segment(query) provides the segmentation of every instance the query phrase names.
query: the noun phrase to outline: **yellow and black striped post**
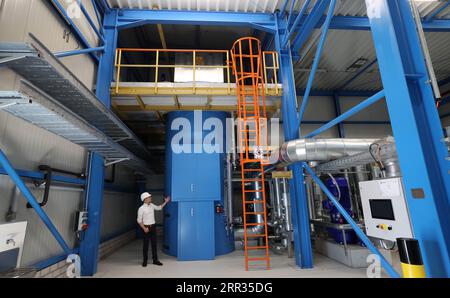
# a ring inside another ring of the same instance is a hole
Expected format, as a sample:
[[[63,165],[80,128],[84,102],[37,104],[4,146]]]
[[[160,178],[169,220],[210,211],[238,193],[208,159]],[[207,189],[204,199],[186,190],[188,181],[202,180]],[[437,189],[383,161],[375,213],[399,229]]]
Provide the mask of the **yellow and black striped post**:
[[[421,254],[418,240],[409,238],[397,238],[397,243],[399,251],[401,266],[404,278],[426,278],[425,270]]]

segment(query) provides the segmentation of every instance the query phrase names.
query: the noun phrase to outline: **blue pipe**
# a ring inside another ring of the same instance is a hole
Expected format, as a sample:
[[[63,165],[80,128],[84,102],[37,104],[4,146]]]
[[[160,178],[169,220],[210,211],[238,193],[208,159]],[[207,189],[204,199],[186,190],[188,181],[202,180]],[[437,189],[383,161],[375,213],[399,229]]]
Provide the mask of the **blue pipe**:
[[[100,25],[100,32],[102,36],[104,36],[104,32],[102,24],[104,24],[103,23],[99,8],[95,0],[91,0],[92,5],[94,9],[97,20]]]
[[[292,0],[292,2],[290,8],[287,24],[287,30],[289,30],[289,25],[291,22],[292,18],[294,14],[294,9],[296,1],[297,0]]]
[[[67,14],[65,9],[58,0],[50,0],[56,7],[58,11],[61,15],[64,20],[64,21],[68,22],[76,34],[77,36],[81,41],[85,48],[92,48],[88,41],[84,36],[82,32],[81,32],[73,21]],[[94,58],[97,62],[99,62],[99,58],[94,54],[90,52],[90,56]]]
[[[304,137],[307,138],[311,138],[316,136],[327,130],[332,127],[342,122],[348,118],[364,109],[373,104],[379,100],[385,97],[384,89],[371,97],[365,100],[354,107],[350,109],[338,117],[332,120],[318,129]]]
[[[289,0],[285,0],[282,7],[281,8],[280,12],[281,16],[284,16],[284,14],[286,10],[287,6],[289,2]],[[292,0],[293,4],[296,0]]]
[[[284,39],[282,45],[283,48],[285,48],[290,39],[296,30],[296,28],[299,24],[303,17],[306,11],[310,4],[311,0],[306,0],[298,15],[295,20],[293,25],[292,26],[290,31],[289,29],[289,23],[287,23],[287,27],[286,30],[289,30],[289,32]]]
[[[67,57],[72,56],[90,53],[102,51],[102,53],[105,49],[105,47],[103,46],[101,47],[97,47],[84,49],[78,50],[67,51],[56,53],[53,55],[59,58]]]
[[[336,4],[336,0],[332,0],[330,4],[328,12],[325,23],[324,23],[320,40],[316,54],[308,81],[305,93],[303,99],[299,114],[299,118],[298,127],[299,128],[307,105],[312,87],[315,77],[316,72],[318,68],[319,63],[327,35],[330,24],[333,17]]]
[[[364,233],[358,226],[357,224],[352,218],[346,211],[339,202],[332,194],[310,167],[305,163],[303,163],[303,166],[322,190],[333,203],[333,204],[352,227],[355,232],[361,240],[372,253],[377,255],[380,258],[381,264],[390,276],[394,278],[399,278],[399,275],[379,251],[372,243],[369,239]]]
[[[81,10],[91,27],[94,31],[98,37],[102,42],[102,44],[105,44],[105,40],[104,38],[96,26],[96,25],[92,19],[88,12],[82,3],[81,0],[78,0],[78,4]],[[98,24],[101,26],[101,23]],[[95,6],[94,9],[95,11]]]
[[[14,169],[13,167],[1,149],[0,151],[0,163],[13,181],[20,190],[22,194],[31,205],[52,234],[55,238],[59,244],[68,255],[72,251],[67,244],[49,218],[25,184]]]

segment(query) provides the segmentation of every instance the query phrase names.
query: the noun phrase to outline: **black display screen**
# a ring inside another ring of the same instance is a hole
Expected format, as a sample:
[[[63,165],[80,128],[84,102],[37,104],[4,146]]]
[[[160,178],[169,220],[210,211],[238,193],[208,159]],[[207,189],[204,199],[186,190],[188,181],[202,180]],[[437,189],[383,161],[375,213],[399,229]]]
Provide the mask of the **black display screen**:
[[[379,219],[391,220],[395,220],[392,204],[391,200],[387,199],[385,200],[369,200],[369,202],[371,210],[372,218]]]

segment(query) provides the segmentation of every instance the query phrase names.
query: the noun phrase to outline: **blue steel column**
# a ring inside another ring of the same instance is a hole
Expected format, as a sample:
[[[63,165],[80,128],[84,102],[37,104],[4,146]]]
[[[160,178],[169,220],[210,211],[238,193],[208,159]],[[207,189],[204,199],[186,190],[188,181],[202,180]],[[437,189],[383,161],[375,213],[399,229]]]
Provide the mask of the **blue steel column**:
[[[290,180],[290,191],[292,214],[292,218],[294,229],[294,251],[297,266],[304,268],[313,268],[313,260],[310,233],[310,228],[308,206],[304,181],[303,170],[299,162],[290,166],[290,169],[293,173],[293,179]],[[287,32],[286,27],[286,19],[277,16],[276,14],[278,29],[275,35],[275,46],[280,58],[280,74],[283,86],[282,106],[283,126],[285,138],[287,141],[299,138],[297,107],[297,100],[290,45],[283,49],[282,44],[286,37]]]
[[[86,231],[83,239],[80,244],[80,252],[82,276],[92,276],[97,272],[98,256],[98,252],[100,241],[104,183],[104,160],[98,153],[92,153],[90,159],[90,169],[88,175],[88,188],[86,194],[88,217],[88,223],[89,227]],[[100,59],[97,78],[96,93],[97,97],[108,107],[110,107],[110,87],[113,75],[114,67],[114,59],[117,42],[116,15],[116,11],[109,11],[104,17],[105,51]]]
[[[397,147],[411,221],[415,238],[419,240],[428,277],[450,277],[450,208],[449,204],[450,192],[450,163],[444,159],[449,155],[442,141],[443,135],[427,71],[410,5],[408,0],[366,0],[367,8],[387,103]]]

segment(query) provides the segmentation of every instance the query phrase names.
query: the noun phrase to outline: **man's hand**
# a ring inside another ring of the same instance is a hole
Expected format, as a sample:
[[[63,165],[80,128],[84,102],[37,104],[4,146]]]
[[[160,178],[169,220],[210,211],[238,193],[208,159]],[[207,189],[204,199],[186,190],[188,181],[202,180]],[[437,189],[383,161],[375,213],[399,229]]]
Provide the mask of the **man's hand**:
[[[165,203],[165,204],[169,203],[171,200],[170,196],[168,196],[164,199]]]
[[[144,227],[143,231],[144,229],[144,233],[147,233],[145,234],[149,233],[150,230],[148,229],[150,228]]]

